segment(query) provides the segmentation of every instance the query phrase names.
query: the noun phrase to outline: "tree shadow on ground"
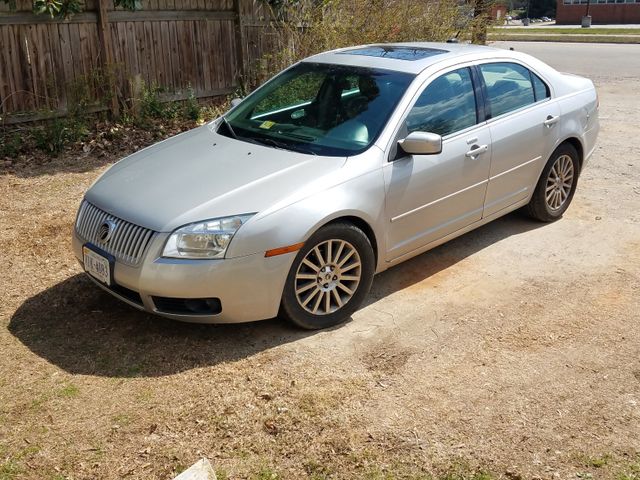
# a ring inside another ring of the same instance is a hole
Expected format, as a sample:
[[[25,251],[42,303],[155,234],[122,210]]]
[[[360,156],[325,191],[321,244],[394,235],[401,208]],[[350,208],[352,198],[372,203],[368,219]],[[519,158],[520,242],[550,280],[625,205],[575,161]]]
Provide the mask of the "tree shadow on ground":
[[[169,375],[190,369],[248,358],[257,353],[313,335],[314,332],[295,329],[278,319],[246,324],[224,325],[202,325],[181,323],[141,312],[126,305],[96,287],[81,273],[27,299],[13,315],[8,326],[10,332],[37,355],[70,373],[115,377],[153,377]],[[374,303],[395,292],[415,284],[500,240],[543,225],[512,214],[386,271],[375,278],[371,294],[367,297],[366,304]]]

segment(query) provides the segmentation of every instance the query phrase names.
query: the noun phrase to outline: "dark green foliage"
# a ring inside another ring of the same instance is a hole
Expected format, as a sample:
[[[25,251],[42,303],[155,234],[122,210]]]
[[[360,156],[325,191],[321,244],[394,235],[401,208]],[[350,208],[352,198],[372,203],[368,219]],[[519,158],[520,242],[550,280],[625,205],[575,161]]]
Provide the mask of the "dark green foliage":
[[[191,120],[199,120],[201,113],[201,108],[198,102],[194,91],[190,87],[189,94],[186,101],[184,103],[184,116]]]
[[[82,12],[84,4],[81,0],[33,0],[33,4],[32,8],[34,13],[39,14],[47,14],[52,18],[68,18],[74,14]],[[121,7],[125,9],[133,11],[140,8],[140,0],[113,0],[114,7]],[[9,6],[12,11],[16,9],[16,0],[0,0]]]
[[[81,1],[77,0],[34,0],[33,5],[33,12],[39,14],[47,14],[53,18],[67,18],[72,15],[82,11],[83,5]]]
[[[62,152],[67,144],[78,142],[87,136],[89,132],[85,123],[77,118],[72,117],[63,119],[57,118],[33,130],[33,137],[37,148],[50,154],[56,155]]]
[[[0,158],[7,157],[13,158],[17,156],[21,149],[22,145],[22,136],[18,132],[8,133],[0,133]]]

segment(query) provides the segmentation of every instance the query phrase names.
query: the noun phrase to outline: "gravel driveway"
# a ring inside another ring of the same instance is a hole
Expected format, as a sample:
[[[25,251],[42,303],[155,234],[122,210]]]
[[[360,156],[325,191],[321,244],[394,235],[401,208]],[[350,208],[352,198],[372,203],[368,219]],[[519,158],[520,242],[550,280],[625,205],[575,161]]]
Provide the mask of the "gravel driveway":
[[[640,45],[524,44],[506,44],[534,54],[562,70],[590,76],[598,84],[602,130],[597,150],[581,177],[575,199],[562,221],[539,225],[514,213],[377,276],[367,303],[345,327],[317,333],[295,331],[276,320],[248,325],[200,326],[174,323],[134,311],[99,291],[84,278],[70,252],[69,233],[81,195],[106,165],[75,169],[63,158],[28,174],[0,174],[0,296],[0,479],[167,478],[206,455],[224,478],[423,478],[426,473],[449,478],[596,478],[628,480],[640,479],[640,144],[636,139],[640,118]]]

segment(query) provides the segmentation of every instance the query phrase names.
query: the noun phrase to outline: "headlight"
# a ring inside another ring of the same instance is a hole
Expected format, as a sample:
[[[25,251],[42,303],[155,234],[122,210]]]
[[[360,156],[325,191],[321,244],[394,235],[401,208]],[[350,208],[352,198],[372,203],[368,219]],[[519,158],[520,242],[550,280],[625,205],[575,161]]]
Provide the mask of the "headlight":
[[[237,230],[255,214],[241,215],[207,220],[184,226],[174,231],[166,242],[162,257],[199,259],[206,258],[224,258],[228,246]]]

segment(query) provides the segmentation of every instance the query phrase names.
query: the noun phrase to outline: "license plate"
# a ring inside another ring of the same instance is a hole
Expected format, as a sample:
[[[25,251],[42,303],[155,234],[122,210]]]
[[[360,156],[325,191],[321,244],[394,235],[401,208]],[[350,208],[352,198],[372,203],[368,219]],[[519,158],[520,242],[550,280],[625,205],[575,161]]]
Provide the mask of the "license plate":
[[[86,272],[101,282],[109,286],[111,285],[111,267],[109,259],[92,250],[86,246],[83,247],[84,267]]]

